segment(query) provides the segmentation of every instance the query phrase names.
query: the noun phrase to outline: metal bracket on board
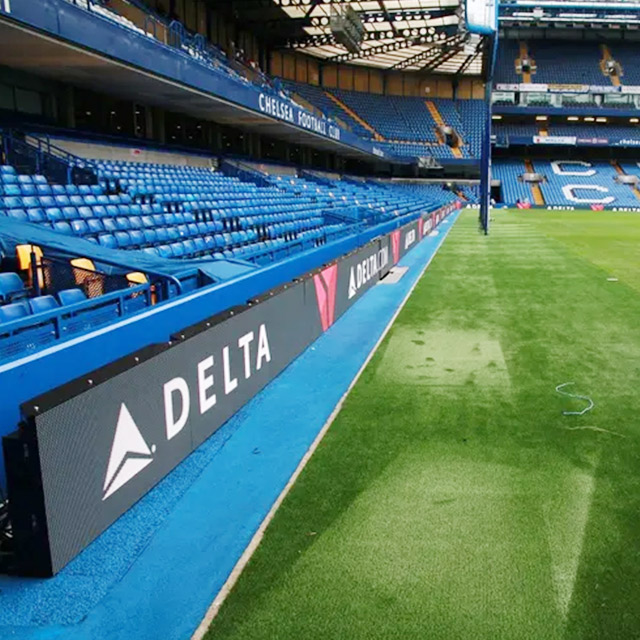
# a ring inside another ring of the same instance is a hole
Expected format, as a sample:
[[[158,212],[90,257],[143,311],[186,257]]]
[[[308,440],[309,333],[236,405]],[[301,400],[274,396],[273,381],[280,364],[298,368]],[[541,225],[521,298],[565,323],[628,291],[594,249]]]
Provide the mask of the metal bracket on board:
[[[394,266],[379,282],[378,284],[383,285],[391,285],[396,284],[402,279],[409,269],[408,267]]]

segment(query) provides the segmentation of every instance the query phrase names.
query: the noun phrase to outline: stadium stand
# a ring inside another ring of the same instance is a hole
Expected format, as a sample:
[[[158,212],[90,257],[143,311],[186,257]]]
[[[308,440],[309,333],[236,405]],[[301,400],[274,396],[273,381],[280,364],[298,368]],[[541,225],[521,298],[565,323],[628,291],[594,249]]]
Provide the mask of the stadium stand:
[[[493,133],[500,138],[517,137],[530,138],[541,134],[542,130],[546,131],[546,135],[575,137],[582,140],[597,139],[606,139],[613,142],[637,138],[640,130],[637,126],[627,125],[604,124],[600,125],[578,124],[539,123],[519,124],[503,123],[498,121],[494,124]]]
[[[493,178],[501,182],[502,190],[502,198],[504,203],[513,206],[518,202],[532,201],[533,197],[530,186],[526,183],[522,181],[521,176],[527,170],[522,160],[514,160],[494,159],[492,164]]]
[[[613,59],[617,61],[621,67],[621,81],[623,85],[640,86],[640,66],[638,63],[638,49],[637,45],[629,43],[614,43],[609,45]]]
[[[544,83],[602,85],[607,78],[600,69],[601,53],[596,43],[579,44],[556,42],[550,43],[533,40],[527,42],[530,59],[536,63],[536,71],[532,72],[531,81],[535,83]],[[558,64],[558,60],[562,60],[562,64]]]
[[[330,118],[338,118],[348,123],[352,130],[362,137],[376,139],[391,153],[400,156],[432,156],[438,158],[476,158],[480,156],[484,108],[481,100],[464,100],[432,99],[383,95],[333,88],[327,89],[301,83],[285,82],[286,87],[292,92],[301,96]],[[459,153],[445,142],[438,130],[438,126],[450,126],[460,138]]]
[[[494,80],[497,83],[512,84],[518,84],[522,82],[522,74],[516,73],[516,60],[519,56],[519,51],[518,42],[514,40],[505,39],[500,41],[500,44],[496,61],[496,66]]]
[[[536,170],[543,174],[546,180],[540,185],[547,204],[582,206],[598,205],[632,207],[637,207],[640,202],[630,187],[619,183],[614,179],[619,175],[614,166],[603,162],[569,161],[537,161],[533,162]]]
[[[544,160],[536,159],[531,161],[495,159],[493,163],[494,178],[501,181],[503,202],[511,206],[524,201],[534,204],[534,194],[531,186],[521,180],[524,172],[532,170],[540,174],[543,178],[540,187],[546,206],[586,207],[593,206],[603,206],[607,208],[622,207],[636,208],[640,206],[640,193],[631,185],[620,183],[617,179],[620,174],[640,175],[636,164],[611,162],[592,162],[573,160]]]
[[[242,178],[209,168],[179,165],[96,160],[90,162],[99,180],[96,185],[50,184],[43,175],[18,174],[13,166],[3,165],[0,171],[0,217],[54,231],[56,235],[87,241],[108,250],[142,253],[155,259],[179,260],[192,259],[238,260],[260,266],[317,247],[368,227],[424,212],[455,200],[455,195],[432,185],[419,192],[389,182],[373,181],[308,172],[303,176],[261,172],[241,163],[229,164],[226,171],[239,173]],[[57,260],[39,251],[35,271],[30,251],[22,258],[20,275],[11,271],[0,278],[1,323],[0,336],[0,359],[37,349],[58,339],[103,325],[158,301],[148,277],[136,278],[134,273],[106,276],[87,258]]]
[[[347,125],[354,132],[364,138],[371,138],[372,134],[371,130],[366,128],[348,112],[335,101],[330,98],[331,94],[320,87],[308,84],[289,81],[283,81],[284,86],[294,95],[299,95],[318,109],[327,117],[331,119],[339,119]]]

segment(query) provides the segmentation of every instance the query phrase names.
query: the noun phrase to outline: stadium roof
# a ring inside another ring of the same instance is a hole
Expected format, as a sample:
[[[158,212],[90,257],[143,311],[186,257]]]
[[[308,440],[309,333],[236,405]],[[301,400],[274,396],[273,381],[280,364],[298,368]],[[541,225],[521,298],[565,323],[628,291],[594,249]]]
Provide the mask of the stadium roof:
[[[265,36],[274,47],[298,50],[324,60],[380,68],[412,71],[425,70],[437,73],[480,75],[482,68],[482,45],[479,39],[465,45],[466,34],[459,31],[460,15],[460,0],[351,0],[346,2],[338,0],[268,0],[269,6],[262,0],[239,0],[233,3],[238,17],[247,26],[254,29],[261,25]],[[347,6],[356,11],[366,31],[358,52],[351,53],[333,37],[329,24],[332,8]]]

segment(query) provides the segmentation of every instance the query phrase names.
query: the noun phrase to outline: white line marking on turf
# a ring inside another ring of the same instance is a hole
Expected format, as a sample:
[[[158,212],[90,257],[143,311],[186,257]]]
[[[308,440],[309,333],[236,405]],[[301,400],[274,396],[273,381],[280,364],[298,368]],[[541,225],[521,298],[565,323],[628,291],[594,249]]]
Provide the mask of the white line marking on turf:
[[[419,274],[415,281],[395,312],[376,343],[370,352],[347,389],[340,399],[324,425],[301,460],[298,466],[267,514],[212,603],[198,627],[192,636],[191,640],[202,640],[227,597],[262,540],[265,532],[275,514],[339,413],[347,397],[383,341],[412,294],[414,290],[440,249],[453,225],[450,225],[444,232],[432,255]]]
[[[600,453],[598,452],[592,471],[588,474],[576,468],[568,473],[560,482],[556,495],[550,497],[543,507],[543,514],[547,529],[547,537],[551,559],[551,575],[556,597],[556,602],[559,612],[566,621],[573,596],[578,575],[586,531],[595,490],[597,468],[599,464]]]

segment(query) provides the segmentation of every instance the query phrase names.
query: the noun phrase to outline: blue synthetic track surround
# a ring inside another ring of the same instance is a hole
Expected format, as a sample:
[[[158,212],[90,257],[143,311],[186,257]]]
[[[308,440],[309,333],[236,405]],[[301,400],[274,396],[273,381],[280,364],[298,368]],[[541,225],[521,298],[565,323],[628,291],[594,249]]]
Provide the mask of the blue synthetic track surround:
[[[247,545],[380,338],[408,293],[437,251],[460,212],[455,212],[440,224],[437,235],[427,237],[399,262],[410,269],[398,284],[374,287],[263,391],[54,578],[43,580],[0,576],[0,638],[86,640],[185,640],[190,638]]]

